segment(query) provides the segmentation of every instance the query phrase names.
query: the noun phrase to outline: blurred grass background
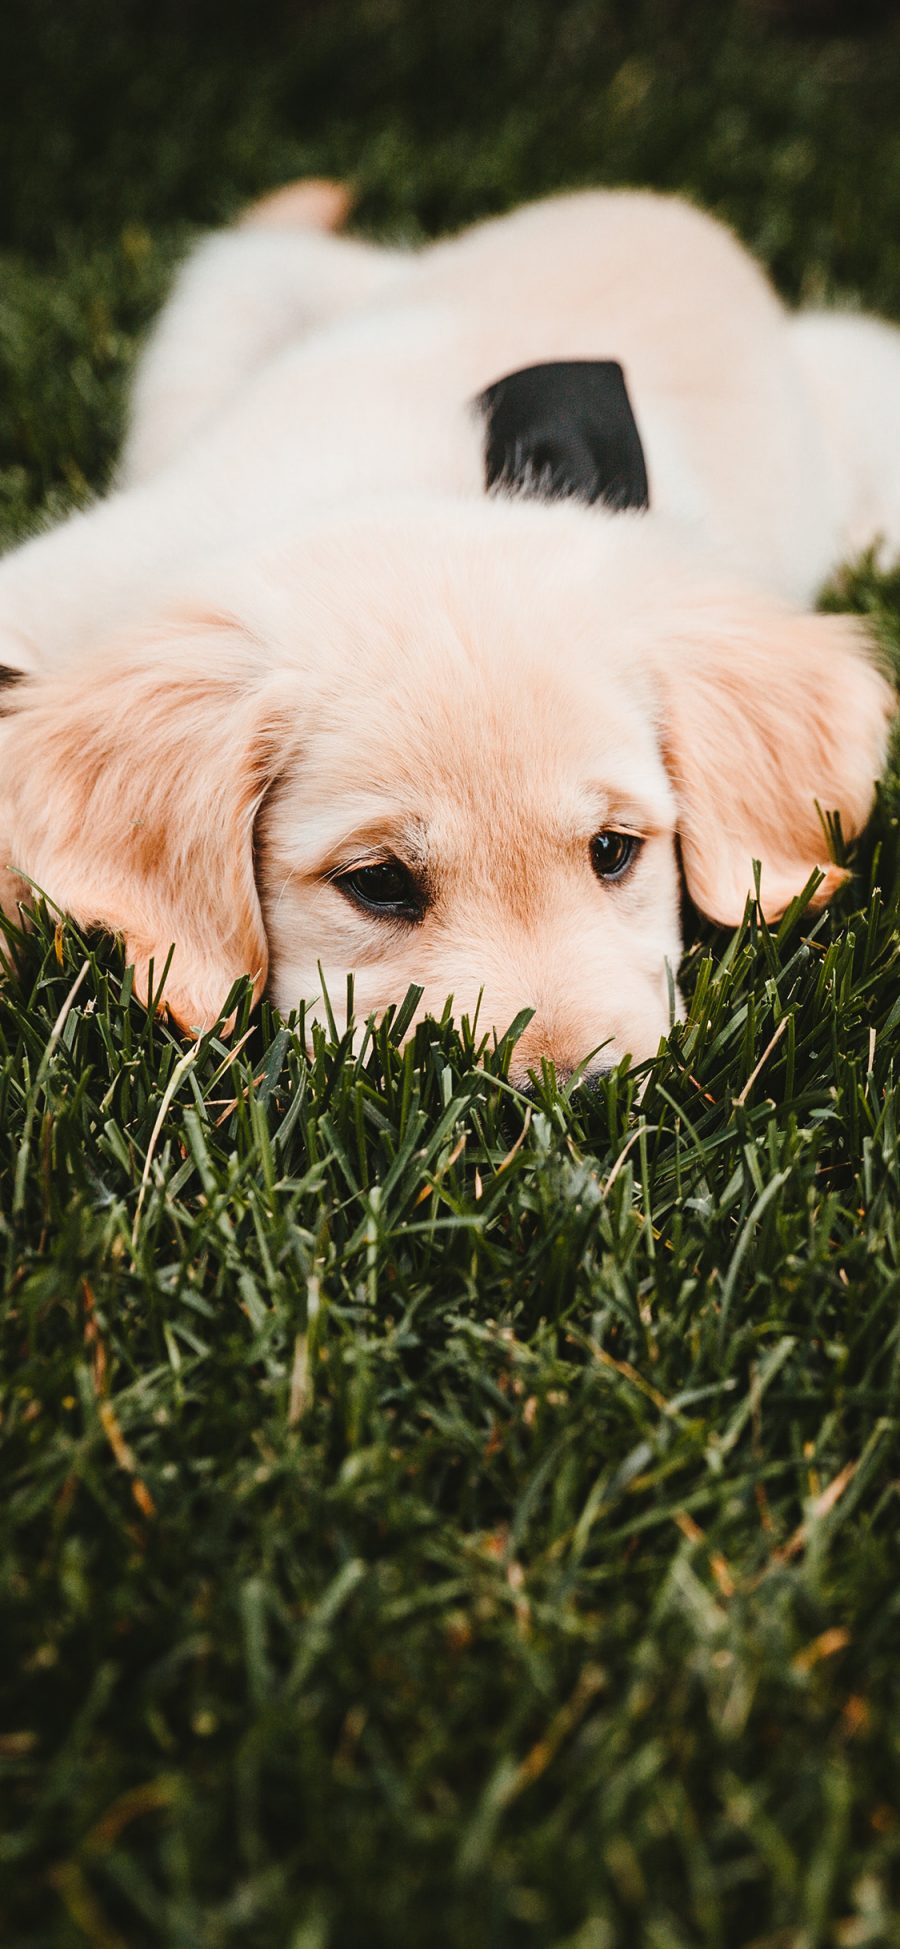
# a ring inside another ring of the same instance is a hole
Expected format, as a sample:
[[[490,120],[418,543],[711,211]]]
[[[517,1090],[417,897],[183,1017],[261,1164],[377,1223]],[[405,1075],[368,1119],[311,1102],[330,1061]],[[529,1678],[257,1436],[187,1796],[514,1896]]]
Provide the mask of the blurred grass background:
[[[208,1036],[192,1052],[134,1005],[119,955],[46,918],[20,949],[20,981],[0,987],[0,1940],[12,1949],[667,1949],[898,1949],[898,1471],[898,788],[888,780],[849,889],[829,915],[695,942],[684,964],[690,1017],[640,1078],[613,1077],[589,1102],[560,1096],[550,1076],[529,1110],[504,1087],[504,1050],[478,1068],[470,1037],[433,1025],[402,1055],[386,1030],[362,1056],[320,1038],[314,1058],[268,1011],[246,1047]],[[353,178],[367,230],[414,240],[562,185],[629,181],[685,190],[732,221],[791,298],[861,303],[900,318],[900,32],[893,7],[812,0],[713,5],[674,0],[348,0],[235,6],[232,0],[5,0],[0,16],[0,523],[12,542],[107,479],[139,338],[192,234],[278,182],[309,171]],[[900,579],[851,564],[832,593],[900,647]]]

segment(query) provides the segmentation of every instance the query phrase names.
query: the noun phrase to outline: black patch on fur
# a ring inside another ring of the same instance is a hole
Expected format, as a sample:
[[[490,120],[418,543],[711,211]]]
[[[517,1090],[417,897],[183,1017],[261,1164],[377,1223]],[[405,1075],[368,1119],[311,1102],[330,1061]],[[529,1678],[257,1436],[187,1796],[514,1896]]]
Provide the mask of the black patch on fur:
[[[486,424],[485,459],[486,488],[515,489],[541,499],[575,498],[591,504],[600,501],[613,510],[649,508],[649,488],[643,449],[620,363],[605,361],[562,361],[536,365],[510,374],[485,390],[474,403],[484,412]]]

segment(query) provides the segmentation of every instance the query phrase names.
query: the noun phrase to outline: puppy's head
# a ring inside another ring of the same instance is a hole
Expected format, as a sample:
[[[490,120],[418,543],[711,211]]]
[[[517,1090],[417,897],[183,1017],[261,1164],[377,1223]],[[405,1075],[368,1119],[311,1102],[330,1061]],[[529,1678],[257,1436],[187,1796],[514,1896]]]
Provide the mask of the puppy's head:
[[[501,1032],[522,1007],[535,1014],[515,1053],[519,1077],[546,1057],[562,1071],[650,1054],[669,1025],[672,982],[679,957],[677,840],[696,905],[725,924],[739,920],[760,859],[762,908],[774,918],[821,865],[821,902],[842,878],[826,859],[818,806],[839,811],[848,837],[865,822],[883,752],[890,696],[847,618],[793,616],[758,596],[715,585],[654,522],[578,509],[476,504],[344,521],[247,567],[214,573],[203,595],[85,668],[33,680],[12,690],[2,734],[4,859],[80,920],[121,930],[140,982],[175,949],[166,999],[177,1020],[193,1030],[214,1019],[235,976],[247,972],[284,1009],[341,997],[352,970],[359,1016],[380,1011],[419,982],[426,1010],[446,1003]]]

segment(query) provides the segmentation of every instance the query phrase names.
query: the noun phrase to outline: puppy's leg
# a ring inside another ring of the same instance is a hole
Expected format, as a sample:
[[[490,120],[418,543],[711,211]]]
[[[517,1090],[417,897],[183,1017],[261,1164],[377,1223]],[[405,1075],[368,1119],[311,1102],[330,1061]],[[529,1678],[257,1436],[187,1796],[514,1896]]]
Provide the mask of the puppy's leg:
[[[289,186],[252,207],[237,226],[201,242],[183,268],[144,353],[132,392],[130,421],[118,472],[123,485],[144,480],[183,450],[194,433],[232,400],[253,372],[283,346],[325,327],[342,314],[363,305],[403,277],[405,254],[329,234],[343,222],[349,207],[349,193],[338,183],[311,181]]]
[[[820,422],[831,471],[831,502],[834,538],[834,565],[877,543],[881,560],[888,564],[900,554],[900,330],[876,318],[850,313],[811,311],[792,317],[788,329]]]

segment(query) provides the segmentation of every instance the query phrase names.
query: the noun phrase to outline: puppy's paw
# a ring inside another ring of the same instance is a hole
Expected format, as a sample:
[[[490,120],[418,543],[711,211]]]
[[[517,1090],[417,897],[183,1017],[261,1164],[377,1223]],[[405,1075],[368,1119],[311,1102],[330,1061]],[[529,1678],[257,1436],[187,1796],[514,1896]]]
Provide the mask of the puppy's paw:
[[[305,228],[332,231],[340,230],[348,219],[354,200],[352,189],[336,180],[321,178],[306,178],[279,188],[250,205],[239,220],[241,226],[277,229]]]

